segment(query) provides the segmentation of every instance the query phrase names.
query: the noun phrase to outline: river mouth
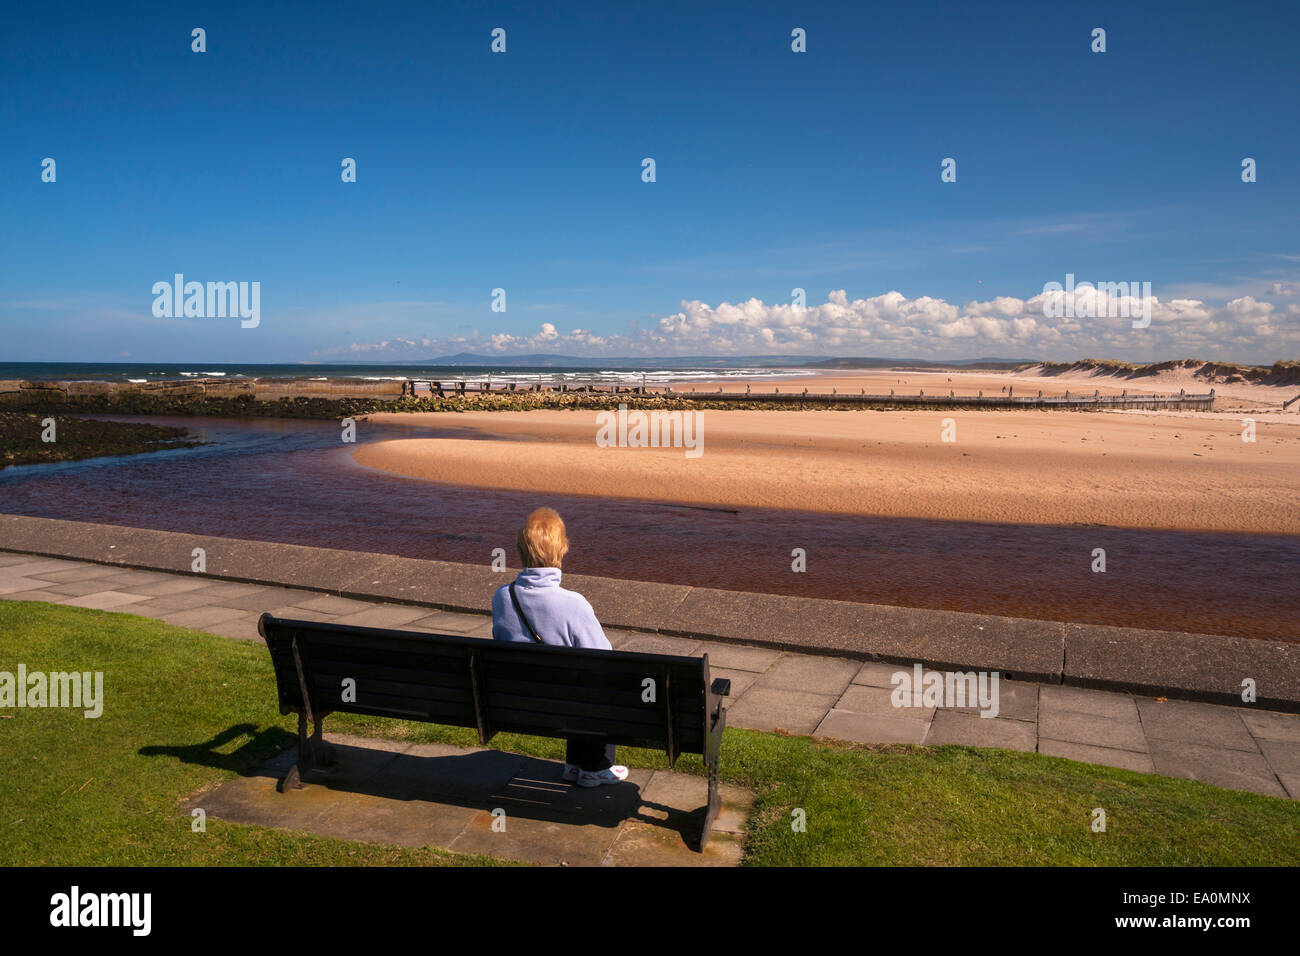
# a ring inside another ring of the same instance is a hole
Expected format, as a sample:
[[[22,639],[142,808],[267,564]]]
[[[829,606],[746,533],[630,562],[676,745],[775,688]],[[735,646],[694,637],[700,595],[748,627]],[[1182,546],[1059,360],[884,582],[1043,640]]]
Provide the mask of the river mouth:
[[[752,508],[708,508],[683,504],[471,488],[390,475],[355,463],[339,422],[308,420],[93,416],[187,427],[208,445],[135,455],[0,470],[0,512],[487,565],[499,547],[516,566],[514,540],[523,516],[541,505],[557,508],[567,523],[572,548],[564,568],[573,573],[723,589],[1075,622],[1229,635],[1296,642],[1294,582],[1300,569],[1300,538],[1292,536],[1139,530],[1098,526],[1023,525],[858,516]],[[356,443],[415,437],[475,438],[470,430],[357,422]],[[1097,547],[1106,551],[1106,573],[1091,570]],[[806,570],[795,571],[798,548],[804,552]]]

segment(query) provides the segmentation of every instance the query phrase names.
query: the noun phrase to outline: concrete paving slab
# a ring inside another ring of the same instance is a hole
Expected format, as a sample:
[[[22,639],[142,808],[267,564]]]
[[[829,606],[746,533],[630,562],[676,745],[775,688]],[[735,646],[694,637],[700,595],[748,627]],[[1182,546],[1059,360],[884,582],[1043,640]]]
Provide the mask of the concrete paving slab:
[[[320,595],[296,601],[297,606],[340,616],[367,610],[374,607],[374,602],[339,597],[332,595]]]
[[[133,586],[129,589],[134,593],[156,596],[173,595],[203,590],[209,588],[211,580],[201,577],[187,577],[175,576],[163,581]]]
[[[150,607],[174,611],[198,609],[217,605],[217,598],[212,598],[210,602],[205,598],[202,591],[190,591],[182,593],[159,596],[143,596]],[[129,593],[135,593],[134,589],[127,589]]]
[[[830,711],[815,730],[815,736],[827,737],[859,743],[881,743],[920,744],[924,742],[931,723],[928,718],[887,716],[880,714],[869,714],[857,713],[836,708]]]
[[[68,596],[42,589],[13,592],[3,595],[3,599],[13,601],[32,601],[62,604],[69,600]]]
[[[19,593],[35,591],[43,591],[50,586],[50,582],[34,578],[16,577],[0,579],[0,596],[6,596]],[[57,593],[50,590],[48,593]]]
[[[430,633],[443,633],[461,636],[466,631],[475,629],[491,619],[481,615],[460,614],[453,612],[437,611],[412,620],[409,624],[402,625],[406,629],[424,630]]]
[[[1040,715],[1050,713],[1071,712],[1115,719],[1138,720],[1138,713],[1135,700],[1130,694],[1124,693],[1057,685],[1040,685],[1039,700]]]
[[[632,631],[623,629],[611,628],[606,626],[602,628],[613,649],[619,649],[624,642],[633,637],[639,636],[640,632]]]
[[[1059,741],[1099,748],[1145,753],[1149,750],[1147,739],[1137,718],[1113,718],[1067,711],[1047,711],[1042,714],[1038,723],[1039,736]]]
[[[1279,779],[1290,798],[1300,800],[1300,774],[1278,774]]]
[[[267,589],[263,585],[206,579],[206,585],[193,593],[206,603],[219,603],[225,600],[232,600],[259,595]]]
[[[894,681],[894,675],[902,673],[911,674],[911,664],[897,664],[881,662],[865,662],[861,667],[851,683],[884,688],[891,688],[898,686]]]
[[[1206,743],[1220,748],[1258,752],[1258,747],[1237,710],[1198,702],[1171,700],[1159,701],[1148,698],[1138,698],[1137,703],[1144,731],[1148,739],[1164,739],[1196,743]]]
[[[1300,743],[1288,741],[1268,740],[1260,740],[1259,748],[1272,770],[1280,776],[1284,774],[1291,775],[1300,775]]]
[[[192,797],[183,805],[187,816],[194,808],[202,808],[209,817],[233,822],[309,832],[325,833],[320,821],[332,804],[326,799],[328,792],[322,788],[314,792],[302,791],[282,795],[276,791],[278,776],[256,773],[250,776],[238,777],[217,789]]]
[[[36,555],[28,555],[24,561],[15,563],[6,567],[7,572],[24,576],[41,577],[46,572],[60,572],[78,569],[79,565],[76,561],[41,557]]]
[[[1147,773],[1155,773],[1154,765],[1150,754],[1090,745],[1076,742],[1054,740],[1040,736],[1038,749],[1040,753],[1073,760],[1083,763],[1096,764]]]
[[[320,833],[354,841],[409,846],[448,846],[464,831],[479,811],[473,808],[420,801],[396,801],[388,797],[362,793],[340,794],[336,792],[328,795],[323,812],[313,820],[313,829]],[[291,799],[299,800],[305,790],[289,795]]]
[[[1038,718],[1038,697],[1040,685],[1013,681],[999,680],[997,691],[997,708],[995,716],[1003,718],[1035,722]],[[945,708],[963,712],[979,712],[981,709],[977,703],[969,706]]]
[[[66,570],[49,572],[43,572],[40,576],[43,581],[60,582],[83,581],[115,573],[121,569],[112,566],[89,564],[78,564],[77,566]],[[0,564],[0,577],[4,574],[5,566]]]
[[[761,673],[767,670],[781,656],[782,652],[774,649],[749,646],[724,644],[716,642],[703,642],[696,653],[708,653],[711,671],[717,669],[725,669],[731,671],[745,671]]]
[[[860,669],[859,662],[845,659],[798,654],[784,654],[758,678],[756,687],[788,689],[817,694],[840,696]]]
[[[288,605],[303,597],[313,595],[313,592],[274,587],[256,587],[256,589],[242,594],[206,588],[192,592],[197,600],[257,613],[268,612],[274,608]]]
[[[122,608],[127,608],[130,604],[142,603],[147,600],[147,596],[109,590],[105,590],[94,593],[72,598],[62,602],[67,605],[99,610],[110,610]]]
[[[267,612],[272,616],[279,619],[315,622],[329,622],[334,620],[334,616],[323,612],[315,611],[295,606],[285,606],[272,609]]]
[[[54,583],[48,583],[44,585],[44,589],[54,593],[62,594],[69,597],[80,597],[86,595],[105,591],[109,587],[104,582],[94,579],[89,580]],[[137,593],[134,588],[131,593]]]
[[[1253,736],[1258,739],[1279,740],[1300,742],[1300,715],[1243,709],[1239,711],[1241,718]]]
[[[752,686],[746,692],[743,698],[728,708],[727,718],[729,726],[768,731],[780,730],[799,735],[812,735],[836,701],[836,695],[816,694],[786,689]]]
[[[852,685],[844,692],[835,705],[834,709],[866,715],[872,715],[896,719],[923,720],[928,722],[933,718],[936,708],[932,706],[911,706],[909,697],[908,706],[896,706],[894,700],[895,689],[862,685]]]
[[[1006,749],[1032,752],[1037,750],[1037,738],[1034,723],[1000,718],[986,718],[973,714],[941,709],[936,713],[925,741],[926,745],[958,744],[980,747],[996,747]]]
[[[1286,793],[1262,754],[1243,751],[1209,747],[1174,740],[1154,739],[1149,742],[1156,773],[1166,776],[1193,779],[1231,789],[1248,790],[1270,796],[1285,797]]]
[[[237,609],[227,608],[219,606],[210,606],[197,609],[170,611],[164,614],[163,618],[170,624],[181,627],[199,629],[209,628],[218,624],[246,616],[247,612]]]
[[[669,829],[630,821],[623,826],[602,863],[606,866],[647,866],[678,867],[683,865],[681,837]],[[741,840],[733,834],[715,830],[705,850],[692,861],[695,865],[718,867],[739,865],[743,856],[743,846]]]
[[[11,565],[29,563],[33,560],[29,554],[6,552],[0,552],[0,568],[4,568]]]
[[[662,635],[638,634],[623,641],[618,649],[627,652],[689,656],[699,656],[700,642],[696,640]]]
[[[462,636],[486,639],[490,639],[492,635],[492,624],[490,619],[483,618],[481,622],[465,630],[459,632]]]
[[[260,614],[246,612],[239,617],[206,625],[203,629],[211,633],[242,640],[261,640],[257,625]]]
[[[111,574],[103,575],[98,579],[106,589],[110,587],[123,590],[166,581],[171,579],[167,575],[158,572],[134,569],[116,569]]]
[[[710,679],[716,679],[723,678],[731,681],[731,689],[727,701],[728,708],[735,702],[742,698],[743,694],[751,687],[759,675],[753,672],[710,667]]]
[[[291,747],[252,772],[189,801],[216,818],[285,828],[344,839],[408,846],[433,846],[549,865],[733,865],[739,862],[745,825],[753,797],[737,788],[723,787],[723,808],[708,852],[694,853],[707,785],[703,777],[635,769],[627,782],[586,790],[561,781],[562,764],[486,749],[407,744],[326,734],[339,762],[331,771],[308,774],[304,789],[277,794],[274,786],[296,757]]]
[[[427,616],[428,612],[425,608],[396,605],[378,605],[369,607],[365,610],[331,618],[335,623],[376,628],[400,628],[411,621]]]
[[[639,812],[663,821],[674,808],[698,808],[697,813],[707,806],[708,787],[707,777],[663,771],[656,771],[642,788],[643,805]],[[722,806],[710,832],[716,834],[724,832],[741,835],[745,832],[746,824],[753,808],[753,795],[744,789],[720,782],[719,795]]]

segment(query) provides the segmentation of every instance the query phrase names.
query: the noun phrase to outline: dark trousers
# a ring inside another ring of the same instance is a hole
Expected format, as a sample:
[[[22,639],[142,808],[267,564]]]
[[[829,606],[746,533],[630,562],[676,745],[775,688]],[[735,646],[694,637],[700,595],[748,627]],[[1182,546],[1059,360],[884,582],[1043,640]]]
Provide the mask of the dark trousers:
[[[598,740],[567,739],[566,744],[566,752],[565,763],[578,765],[583,771],[598,772],[614,765],[615,747]]]

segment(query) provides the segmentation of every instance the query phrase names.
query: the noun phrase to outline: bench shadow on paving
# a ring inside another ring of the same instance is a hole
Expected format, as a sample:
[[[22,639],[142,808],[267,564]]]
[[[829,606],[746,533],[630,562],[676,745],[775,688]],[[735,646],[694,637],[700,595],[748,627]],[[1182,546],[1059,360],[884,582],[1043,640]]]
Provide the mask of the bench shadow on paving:
[[[633,768],[626,782],[587,789],[562,781],[562,763],[490,749],[467,749],[438,744],[410,744],[329,734],[338,761],[334,767],[310,771],[304,778],[305,789],[277,792],[277,785],[297,760],[296,746],[289,748],[242,776],[188,801],[185,812],[201,807],[207,815],[232,822],[269,826],[354,841],[411,846],[434,846],[453,851],[549,865],[644,865],[725,866],[740,863],[742,833],[753,800],[746,791],[724,785],[721,790],[723,806],[704,854],[694,850],[707,802],[707,781],[700,776]]]

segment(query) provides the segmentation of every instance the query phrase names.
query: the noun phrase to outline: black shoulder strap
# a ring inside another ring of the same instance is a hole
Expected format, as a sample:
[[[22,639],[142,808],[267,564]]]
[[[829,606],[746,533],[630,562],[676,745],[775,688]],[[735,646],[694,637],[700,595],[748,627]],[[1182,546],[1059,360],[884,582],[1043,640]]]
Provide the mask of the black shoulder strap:
[[[545,643],[527,618],[517,598],[514,582],[511,582],[509,586],[510,595],[515,609],[520,619],[524,624],[536,643],[542,644]]]

